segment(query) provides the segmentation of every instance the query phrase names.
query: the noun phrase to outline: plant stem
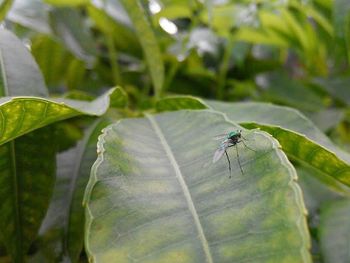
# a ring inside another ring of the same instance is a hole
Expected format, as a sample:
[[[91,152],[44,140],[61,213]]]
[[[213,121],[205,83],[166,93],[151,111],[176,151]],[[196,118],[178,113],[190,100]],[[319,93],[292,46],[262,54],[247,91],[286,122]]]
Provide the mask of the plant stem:
[[[222,62],[220,65],[220,66],[217,79],[217,91],[216,98],[222,100],[224,96],[224,91],[226,83],[226,79],[229,63],[233,45],[233,41],[231,36],[229,36],[227,40],[227,43],[224,52]]]
[[[176,60],[172,62],[169,70],[165,80],[164,83],[163,90],[164,94],[168,89],[176,74],[178,70],[180,63],[178,60]]]
[[[122,85],[122,78],[119,65],[118,62],[118,54],[115,48],[114,42],[113,38],[111,34],[108,34],[107,37],[107,41],[109,57],[110,62],[112,70],[113,78],[114,83],[117,85]]]

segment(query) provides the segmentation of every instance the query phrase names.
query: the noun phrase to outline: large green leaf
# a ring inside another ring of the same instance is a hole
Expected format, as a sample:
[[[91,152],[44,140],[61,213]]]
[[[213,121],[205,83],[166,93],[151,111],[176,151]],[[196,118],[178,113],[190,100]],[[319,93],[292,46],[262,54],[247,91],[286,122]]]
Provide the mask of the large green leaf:
[[[156,96],[159,96],[161,92],[164,80],[164,68],[162,56],[159,48],[158,43],[149,21],[143,8],[139,0],[121,0],[130,17],[130,18],[133,23],[145,55],[146,60],[151,76],[153,83]]]
[[[35,61],[28,50],[14,34],[4,29],[0,29],[0,96],[32,96],[47,97],[48,93],[41,73]]]
[[[39,233],[40,246],[36,258],[41,254],[45,259],[46,262],[58,262],[65,258],[69,258],[73,262],[77,262],[80,253],[82,249],[84,236],[84,210],[82,206],[83,195],[89,178],[91,167],[96,158],[96,144],[97,138],[103,128],[111,122],[101,117],[93,123],[86,133],[83,140],[75,147],[58,155],[57,162],[57,178],[51,203]]]
[[[267,134],[259,131],[243,132],[254,151],[249,150],[239,143],[238,148],[244,174],[240,172],[234,150],[229,152],[233,166],[233,176],[230,180],[225,158],[212,165],[212,156],[218,145],[217,141],[212,140],[212,136],[240,128],[227,120],[223,114],[211,111],[179,111],[136,119],[126,119],[106,128],[98,143],[98,158],[94,165],[85,196],[86,214],[85,245],[91,261],[96,262],[220,262],[310,262],[309,251],[309,237],[305,221],[305,211],[300,190],[296,182],[296,172],[281,150],[277,141]]]
[[[330,202],[325,208],[321,210],[320,235],[321,245],[323,257],[325,263],[345,263],[350,261],[349,245],[350,243],[350,199],[345,199],[345,200]]]
[[[0,240],[6,246],[8,254],[12,256],[13,262],[24,262],[24,256],[28,249],[30,244],[34,239],[44,216],[50,199],[55,176],[55,158],[56,150],[55,143],[52,138],[54,130],[50,127],[46,127],[23,136],[17,139],[0,146],[0,197],[2,201],[0,203]]]
[[[91,102],[81,101],[66,99],[46,99],[35,97],[8,97],[0,98],[0,145],[33,130],[61,120],[81,115],[91,115],[98,116],[104,114],[110,105],[110,100],[115,100],[122,101],[118,96],[125,96],[125,93],[119,88],[114,88],[104,94]]]

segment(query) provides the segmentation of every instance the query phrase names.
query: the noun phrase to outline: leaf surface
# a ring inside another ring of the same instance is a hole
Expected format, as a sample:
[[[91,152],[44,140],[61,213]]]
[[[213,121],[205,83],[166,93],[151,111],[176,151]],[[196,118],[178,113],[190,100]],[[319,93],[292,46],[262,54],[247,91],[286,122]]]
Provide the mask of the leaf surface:
[[[248,150],[242,144],[237,145],[244,174],[240,172],[234,149],[229,151],[233,168],[233,176],[230,180],[226,159],[222,159],[212,165],[212,157],[219,144],[212,136],[240,128],[222,114],[209,111],[179,111],[136,119],[125,119],[106,128],[98,143],[98,158],[94,165],[85,196],[86,213],[85,246],[90,259],[94,262],[108,262],[112,261],[125,262],[135,261],[144,262],[242,262],[247,261],[258,262],[310,262],[309,251],[309,237],[305,221],[305,211],[300,190],[295,182],[296,173],[286,157],[280,149],[277,141],[265,133],[258,131],[244,133],[249,140],[249,144],[255,151]]]

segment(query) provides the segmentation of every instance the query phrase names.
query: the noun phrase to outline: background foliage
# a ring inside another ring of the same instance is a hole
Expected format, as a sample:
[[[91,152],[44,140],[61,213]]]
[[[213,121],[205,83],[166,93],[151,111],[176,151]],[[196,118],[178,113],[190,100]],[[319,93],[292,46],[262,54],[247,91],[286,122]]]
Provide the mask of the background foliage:
[[[229,120],[248,129],[258,128],[271,134],[279,143],[298,174],[304,198],[297,206],[306,206],[308,211],[307,223],[312,242],[311,254],[314,262],[348,262],[350,258],[346,246],[350,241],[349,204],[350,158],[347,152],[350,148],[350,89],[350,3],[345,0],[315,0],[301,1],[264,0],[258,1],[202,0],[1,0],[0,5],[0,18],[2,22],[0,33],[0,155],[0,196],[3,201],[0,207],[0,262],[86,262],[88,256],[93,257],[92,248],[84,250],[84,209],[82,205],[85,188],[89,180],[91,166],[97,158],[96,150],[97,138],[103,128],[121,119],[137,117],[156,112],[200,109],[223,112]],[[93,193],[86,201],[88,206],[93,204]],[[305,239],[310,235],[302,230]],[[99,147],[109,146],[100,142]]]

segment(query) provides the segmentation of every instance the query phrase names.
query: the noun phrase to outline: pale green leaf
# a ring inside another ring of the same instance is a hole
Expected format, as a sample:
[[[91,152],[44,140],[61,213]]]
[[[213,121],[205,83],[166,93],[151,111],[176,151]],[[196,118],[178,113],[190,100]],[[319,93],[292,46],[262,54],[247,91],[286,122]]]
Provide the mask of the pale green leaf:
[[[239,144],[238,148],[244,174],[240,172],[234,150],[229,150],[233,166],[233,175],[230,180],[225,158],[212,165],[212,157],[219,143],[211,138],[215,135],[237,129],[237,125],[227,120],[223,114],[210,111],[179,111],[136,119],[125,119],[106,128],[98,143],[98,158],[94,165],[85,196],[86,212],[85,247],[91,261],[96,262],[184,262],[310,262],[309,247],[309,239],[305,219],[305,211],[300,190],[295,182],[296,176],[295,170],[281,150],[277,141],[267,134],[259,131],[243,132],[249,141],[249,146],[256,150],[252,151]]]
[[[48,94],[42,75],[38,67],[29,51],[13,33],[4,29],[0,29],[0,96],[33,96],[46,97]]]
[[[321,210],[320,231],[321,250],[323,257],[325,263],[346,263],[350,261],[350,251],[349,247],[350,241],[350,199],[343,199],[345,200],[330,202],[325,208]]]
[[[46,34],[50,34],[51,30],[49,24],[48,14],[50,9],[48,5],[41,0],[15,0],[6,18],[12,22],[17,23],[23,26],[31,29],[37,32]]]

